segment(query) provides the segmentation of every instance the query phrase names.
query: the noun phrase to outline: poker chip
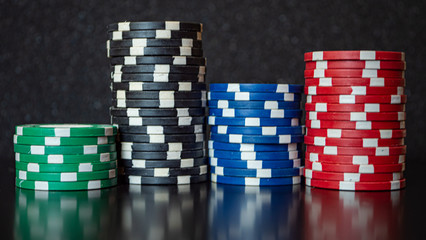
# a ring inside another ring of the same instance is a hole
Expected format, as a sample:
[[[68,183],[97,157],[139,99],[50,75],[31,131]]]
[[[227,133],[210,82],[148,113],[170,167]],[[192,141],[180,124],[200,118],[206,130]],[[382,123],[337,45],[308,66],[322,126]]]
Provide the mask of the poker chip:
[[[127,22],[122,22],[110,24],[107,27],[108,31],[119,31],[142,30],[151,30],[166,29],[171,30],[192,31],[197,31],[202,32],[203,26],[201,23],[188,22],[176,21],[169,21],[135,22],[129,22],[125,21]]]
[[[405,155],[395,155],[383,156],[361,155],[357,154],[349,155],[334,155],[322,154],[310,152],[305,152],[305,159],[314,162],[319,162],[339,164],[345,164],[362,165],[373,164],[377,165],[384,164],[395,164],[404,163],[406,159]]]
[[[252,117],[242,118],[232,117],[234,118],[229,117],[225,117],[209,116],[208,119],[208,124],[211,125],[217,125],[240,126],[251,126],[255,127],[268,126],[299,126],[300,120],[299,118],[284,119],[274,118],[276,119],[268,118],[258,118]]]
[[[289,185],[300,184],[301,180],[300,176],[287,177],[267,178],[245,177],[223,176],[212,173],[211,176],[211,181],[214,182],[219,183],[236,185],[255,186],[266,186],[285,185]]]
[[[133,160],[122,159],[120,162],[120,166],[127,168],[185,168],[198,166],[205,165],[208,163],[207,158],[203,157],[199,157],[201,158],[188,158],[176,160],[151,160],[131,159]]]
[[[156,64],[177,65],[190,66],[192,65],[197,66],[205,66],[207,62],[205,58],[201,57],[187,56],[124,56],[120,57],[111,57],[110,62],[112,66],[119,65],[140,65],[145,64],[149,65]]]
[[[104,162],[98,163],[91,163],[61,164],[57,164],[29,163],[17,161],[16,160],[15,165],[16,170],[21,170],[31,172],[50,173],[55,172],[90,172],[106,170],[115,169],[117,168],[117,161]]]
[[[230,108],[226,109],[209,109],[209,115],[211,116],[226,117],[250,117],[273,118],[301,118],[302,112],[301,110],[282,110],[278,109],[274,110],[270,110],[248,109],[235,109]]]
[[[121,183],[122,182],[126,184],[135,184],[139,185],[143,184],[162,185],[168,185],[172,184],[175,185],[188,184],[204,182],[208,180],[208,175],[206,174],[203,174],[199,175],[185,175],[170,177],[150,177],[134,175],[128,175],[120,176]]]
[[[14,135],[14,144],[33,145],[57,146],[67,146],[90,145],[94,145],[111,144],[115,143],[115,136],[101,137],[48,137],[32,136],[18,135]]]
[[[405,82],[404,76],[406,67],[405,56],[403,52],[369,51],[326,51],[305,53],[306,68],[304,73],[306,86],[304,91],[307,96],[305,107],[306,111],[306,134],[303,141],[306,145],[305,162],[305,169],[306,185],[315,187],[353,191],[364,190],[388,190],[399,189],[405,186],[404,174],[406,158],[406,148],[404,138],[406,137],[405,122],[406,118],[405,105],[407,98],[404,92]]]
[[[109,179],[117,177],[117,169],[113,169],[109,170],[90,172],[71,172],[51,173],[47,173],[31,172],[20,170],[16,170],[16,175],[17,179],[22,180],[40,181],[63,182],[74,182],[94,180]]]
[[[307,186],[322,188],[333,189],[337,190],[360,191],[377,191],[396,190],[400,189],[405,188],[406,184],[406,180],[404,179],[392,181],[368,182],[360,182],[338,181],[325,180],[310,178],[305,178],[305,182]]]
[[[35,155],[39,155],[62,154],[94,154],[112,152],[116,151],[116,144],[92,145],[70,146],[52,146],[34,145],[30,145],[14,144],[14,151],[17,153],[23,153]]]
[[[331,138],[315,136],[305,136],[304,139],[305,144],[317,146],[333,146],[356,147],[372,147],[393,146],[399,146],[404,145],[404,138],[381,139],[377,138]]]
[[[16,186],[20,188],[36,190],[55,191],[60,190],[58,191],[85,190],[89,190],[105,188],[111,187],[117,185],[117,178],[111,178],[113,179],[93,180],[88,181],[68,182],[64,182],[42,181],[36,181],[16,179]]]
[[[185,99],[206,99],[206,95],[205,91],[194,91],[186,92],[164,91],[146,91],[142,92],[136,91],[132,91],[118,90],[112,92],[113,98],[120,99],[155,99],[162,100]]]
[[[405,111],[405,104],[376,104],[372,103],[360,104],[338,104],[318,103],[305,103],[305,111],[328,112],[401,112]]]
[[[109,125],[105,125],[81,124],[29,124],[25,125],[16,126],[16,135],[32,136],[51,137],[75,137],[108,136],[114,136],[117,132],[117,127]]]
[[[404,177],[403,173],[398,172],[396,173],[346,173],[348,172],[342,173],[317,171],[309,169],[304,169],[304,175],[306,178],[326,180],[335,181],[358,182],[373,182],[394,181],[399,180]]]
[[[401,86],[401,87],[405,86],[405,82],[406,82],[404,78],[305,78],[305,85],[309,87],[310,86],[329,87],[336,86],[336,87],[340,86],[344,86],[348,87],[353,86],[380,87],[397,87]]]
[[[300,109],[300,102],[277,101],[238,101],[218,100],[209,100],[208,102],[208,106],[211,110],[213,108],[226,109],[230,108],[237,109]]]
[[[168,88],[167,85],[158,85],[158,84],[150,86],[149,84],[145,86],[152,89],[161,90],[165,89],[174,90],[179,90],[179,84],[182,85],[181,89],[187,88],[187,86],[191,86],[191,83],[205,83],[205,74],[181,74],[159,73],[116,73],[112,72],[111,79],[113,83],[129,83],[126,85],[116,85],[119,87],[127,87],[123,90],[129,89],[129,87],[136,86],[140,88],[140,85],[144,83],[171,83],[172,89]],[[133,86],[128,84],[133,82]],[[201,90],[205,90],[205,88]]]
[[[206,112],[204,108],[181,108],[159,109],[155,109],[147,108],[149,109],[131,108],[115,108],[111,107],[110,110],[111,115],[119,117],[185,117],[204,116]]]
[[[305,69],[384,69],[401,70],[405,70],[406,66],[405,61],[391,61],[369,60],[361,60],[357,61],[349,60],[335,60],[329,61],[326,60],[322,61],[310,61],[305,63]]]
[[[277,127],[273,126],[253,127],[230,126],[223,125],[219,125],[217,126],[211,126],[210,131],[211,133],[220,134],[237,134],[260,135],[275,135],[292,134],[299,135],[304,134],[304,127],[300,126],[290,127]]]
[[[367,130],[358,130],[336,129],[322,129],[306,128],[306,136],[313,136],[333,138],[376,138],[383,139],[404,138],[406,135],[406,129],[389,129]]]
[[[301,166],[301,159],[283,160],[266,161],[260,160],[241,160],[221,158],[216,158],[210,157],[209,159],[211,167],[212,166],[242,169],[260,169],[283,168],[297,168]]]
[[[81,163],[94,163],[107,162],[117,160],[117,152],[111,152],[107,153],[94,154],[78,155],[55,154],[51,155],[37,155],[31,154],[15,153],[15,160],[18,162],[37,163],[60,164],[66,164],[70,163],[74,164]]]
[[[332,172],[355,173],[388,173],[401,172],[405,170],[405,163],[395,164],[368,165],[352,165],[336,164],[317,162],[305,161],[305,168],[317,171]]]
[[[200,182],[208,180],[204,145],[205,141],[206,86],[205,82],[206,66],[206,59],[203,55],[201,32],[203,24],[186,22],[168,21],[162,22],[123,22],[108,25],[107,53],[111,66],[111,80],[112,106],[110,110],[112,123],[118,126],[120,147],[118,163],[120,167],[119,180],[126,184],[187,184]]]
[[[267,185],[287,185],[300,183],[302,172],[300,167],[301,145],[296,144],[303,142],[304,126],[299,126],[301,117],[300,102],[303,89],[302,85],[284,84],[264,84],[230,83],[225,84],[213,83],[207,95],[209,110],[208,122],[211,127],[210,140],[208,144],[211,169],[211,181],[219,183],[241,185],[252,185],[256,186]]]

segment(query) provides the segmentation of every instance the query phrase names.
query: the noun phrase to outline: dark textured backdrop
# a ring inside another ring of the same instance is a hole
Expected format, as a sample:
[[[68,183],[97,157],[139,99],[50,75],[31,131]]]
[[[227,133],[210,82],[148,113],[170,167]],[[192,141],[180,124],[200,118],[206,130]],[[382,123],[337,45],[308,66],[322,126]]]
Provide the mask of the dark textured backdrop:
[[[415,1],[308,1],[268,1],[264,0],[250,1],[223,0],[217,1],[118,1],[46,1],[8,1],[0,0],[0,33],[0,101],[1,115],[0,130],[2,134],[0,145],[3,164],[1,171],[13,171],[13,152],[12,137],[15,125],[27,123],[107,123],[109,119],[108,108],[111,102],[109,87],[109,70],[105,47],[107,24],[127,20],[184,20],[204,23],[203,44],[208,63],[208,82],[232,82],[303,83],[303,52],[315,50],[365,49],[405,51],[407,64],[407,93],[409,97],[407,126],[408,130],[408,173],[413,181],[421,180],[420,175],[414,176],[411,172],[425,167],[424,152],[426,79],[424,79],[426,52],[426,33],[425,2]]]

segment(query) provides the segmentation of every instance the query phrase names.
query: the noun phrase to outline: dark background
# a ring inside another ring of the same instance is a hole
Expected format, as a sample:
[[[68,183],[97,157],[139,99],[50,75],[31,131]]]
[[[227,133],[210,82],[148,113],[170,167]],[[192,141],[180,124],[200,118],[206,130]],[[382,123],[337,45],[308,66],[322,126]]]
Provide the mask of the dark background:
[[[176,20],[202,22],[204,26],[203,39],[204,52],[208,60],[207,82],[234,82],[303,83],[303,52],[317,50],[383,50],[402,51],[406,52],[407,70],[406,74],[407,82],[406,93],[409,97],[406,122],[408,133],[406,140],[408,147],[407,167],[408,185],[420,185],[425,167],[425,105],[426,81],[424,77],[426,54],[426,32],[425,1],[297,1],[268,1],[264,0],[250,1],[223,0],[217,1],[110,1],[106,0],[98,1],[8,1],[0,0],[0,110],[0,129],[1,135],[0,152],[3,159],[0,175],[0,185],[13,185],[13,168],[14,164],[12,138],[15,125],[29,123],[108,123],[111,98],[109,87],[109,69],[105,46],[107,24],[120,21],[167,20]],[[409,194],[414,197],[415,191]]]

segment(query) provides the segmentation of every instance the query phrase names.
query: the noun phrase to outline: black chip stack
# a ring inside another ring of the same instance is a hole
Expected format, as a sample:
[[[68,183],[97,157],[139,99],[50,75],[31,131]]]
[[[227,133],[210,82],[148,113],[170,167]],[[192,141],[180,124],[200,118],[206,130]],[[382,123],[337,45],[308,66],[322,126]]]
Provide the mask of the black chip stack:
[[[111,65],[111,87],[113,98],[111,110],[111,122],[119,126],[119,139],[121,143],[121,156],[119,160],[121,178],[125,184],[186,184],[207,181],[207,163],[204,146],[206,91],[206,85],[204,81],[206,60],[203,56],[201,36],[203,24],[197,23],[170,21],[162,22],[122,22],[108,25],[108,33],[107,50]]]

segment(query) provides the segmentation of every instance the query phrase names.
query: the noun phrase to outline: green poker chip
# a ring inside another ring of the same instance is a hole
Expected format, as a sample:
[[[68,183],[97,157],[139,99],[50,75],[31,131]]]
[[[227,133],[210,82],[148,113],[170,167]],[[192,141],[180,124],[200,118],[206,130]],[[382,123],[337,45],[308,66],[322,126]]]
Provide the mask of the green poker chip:
[[[116,144],[94,145],[69,146],[54,146],[32,145],[26,145],[14,144],[14,151],[18,153],[32,154],[37,155],[62,154],[96,154],[101,153],[112,152],[116,151]]]
[[[68,146],[91,145],[95,145],[110,144],[115,143],[115,137],[111,136],[105,137],[106,136],[98,137],[46,137],[30,136],[14,135],[14,144],[31,145],[35,145],[58,146]]]
[[[21,170],[31,172],[57,173],[60,172],[92,172],[97,171],[108,170],[117,168],[117,160],[113,161],[100,163],[91,163],[69,164],[46,164],[30,163],[15,161],[15,166],[16,170]]]
[[[117,160],[117,152],[109,152],[107,153],[94,154],[78,155],[65,155],[61,154],[45,155],[37,155],[29,154],[15,153],[15,160],[19,162],[35,163],[48,164],[67,164],[90,163],[96,163],[107,162]]]
[[[64,191],[69,190],[88,190],[104,188],[115,186],[117,185],[117,178],[111,178],[113,179],[97,180],[88,181],[70,182],[62,182],[40,181],[36,181],[16,179],[16,186],[21,188],[37,190],[51,190],[55,191],[55,190],[59,191],[64,190]]]
[[[74,182],[83,181],[96,180],[116,178],[117,176],[117,169],[112,169],[108,170],[91,172],[75,172],[53,173],[47,173],[31,172],[20,170],[16,170],[16,178],[22,180],[40,181],[63,182]]]
[[[25,125],[16,126],[16,135],[35,136],[65,137],[74,137],[97,136],[113,136],[117,134],[117,127],[112,125],[104,124],[29,124]]]

